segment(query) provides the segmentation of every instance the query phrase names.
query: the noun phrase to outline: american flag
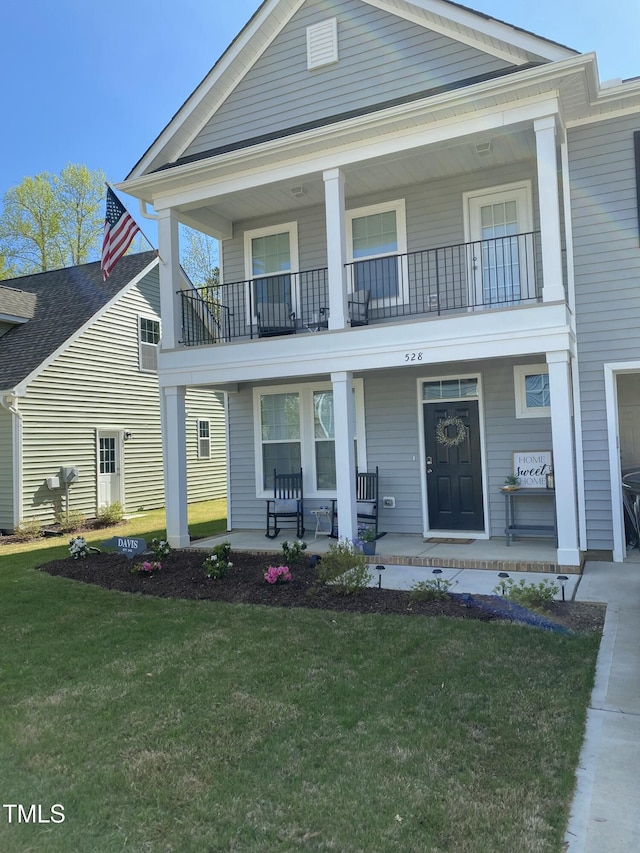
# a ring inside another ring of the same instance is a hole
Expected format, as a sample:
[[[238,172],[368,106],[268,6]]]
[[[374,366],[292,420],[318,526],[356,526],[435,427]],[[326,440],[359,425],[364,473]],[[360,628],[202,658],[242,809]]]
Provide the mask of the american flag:
[[[101,267],[103,274],[103,279],[106,280],[119,260],[126,252],[139,228],[135,222],[109,187],[107,191],[106,212],[102,250]]]

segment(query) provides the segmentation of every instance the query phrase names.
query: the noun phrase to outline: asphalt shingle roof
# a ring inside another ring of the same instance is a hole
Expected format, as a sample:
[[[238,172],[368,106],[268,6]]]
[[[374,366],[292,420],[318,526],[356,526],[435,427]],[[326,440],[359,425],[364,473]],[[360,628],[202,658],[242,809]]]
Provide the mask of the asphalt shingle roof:
[[[107,280],[103,281],[99,262],[40,273],[2,282],[2,291],[22,292],[23,308],[27,297],[36,305],[31,319],[13,328],[0,337],[0,391],[12,389],[34,371],[37,367],[113,298],[156,257],[156,252],[151,251],[125,256],[120,260]]]

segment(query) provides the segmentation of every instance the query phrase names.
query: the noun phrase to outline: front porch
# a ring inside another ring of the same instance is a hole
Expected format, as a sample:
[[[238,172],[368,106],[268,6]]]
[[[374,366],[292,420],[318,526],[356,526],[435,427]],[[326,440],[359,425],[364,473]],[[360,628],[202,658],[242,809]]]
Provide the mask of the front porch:
[[[445,537],[436,537],[431,541],[420,535],[388,533],[376,541],[376,556],[371,558],[372,563],[421,567],[472,569],[513,572],[580,574],[582,566],[560,566],[557,561],[557,551],[552,539],[517,539],[507,548],[504,537],[442,541]],[[276,540],[267,540],[263,530],[233,530],[215,537],[193,541],[189,547],[207,550],[223,542],[229,542],[233,550],[269,554],[282,554],[282,542],[295,540],[295,530],[284,530]],[[323,555],[334,540],[324,535],[315,536],[310,530],[303,539],[307,544],[307,553]]]

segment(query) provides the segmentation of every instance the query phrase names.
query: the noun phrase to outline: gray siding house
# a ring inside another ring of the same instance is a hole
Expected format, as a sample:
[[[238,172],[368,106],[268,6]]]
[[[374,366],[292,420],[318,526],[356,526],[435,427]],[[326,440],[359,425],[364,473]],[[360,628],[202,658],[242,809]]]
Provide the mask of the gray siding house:
[[[504,537],[506,502],[500,486],[513,471],[520,473],[519,522],[539,533],[557,523],[557,565],[576,569],[589,551],[621,561],[626,554],[621,475],[640,464],[640,353],[634,332],[640,321],[640,254],[634,132],[640,128],[640,80],[601,84],[594,54],[584,54],[447,0],[266,0],[119,187],[158,211],[162,327],[159,378],[166,413],[164,443],[171,488],[167,521],[171,544],[186,545],[185,388],[213,387],[228,394],[229,522],[231,529],[264,529],[265,498],[271,493],[273,473],[302,470],[307,511],[336,500],[340,536],[357,533],[355,470],[378,471],[382,531],[459,539]],[[222,285],[193,293],[180,282],[178,240],[180,222],[220,240]]]
[[[37,519],[46,525],[68,506],[92,518],[100,506],[120,501],[128,513],[164,505],[164,485],[157,361],[160,332],[158,259],[153,251],[123,257],[105,283],[98,262],[0,282],[0,531],[9,532],[22,520]],[[226,491],[225,413],[221,394],[196,387],[186,395],[185,430],[189,502],[225,496]],[[67,485],[63,470],[77,468],[77,478]]]

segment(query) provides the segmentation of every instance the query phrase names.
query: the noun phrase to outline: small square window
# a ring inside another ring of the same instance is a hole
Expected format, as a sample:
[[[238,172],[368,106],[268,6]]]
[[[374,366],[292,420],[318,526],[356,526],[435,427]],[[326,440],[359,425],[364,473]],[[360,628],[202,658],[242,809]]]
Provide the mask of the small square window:
[[[548,371],[547,366],[542,364],[534,365],[519,365],[514,367],[515,414],[517,418],[550,417],[550,395]]]

